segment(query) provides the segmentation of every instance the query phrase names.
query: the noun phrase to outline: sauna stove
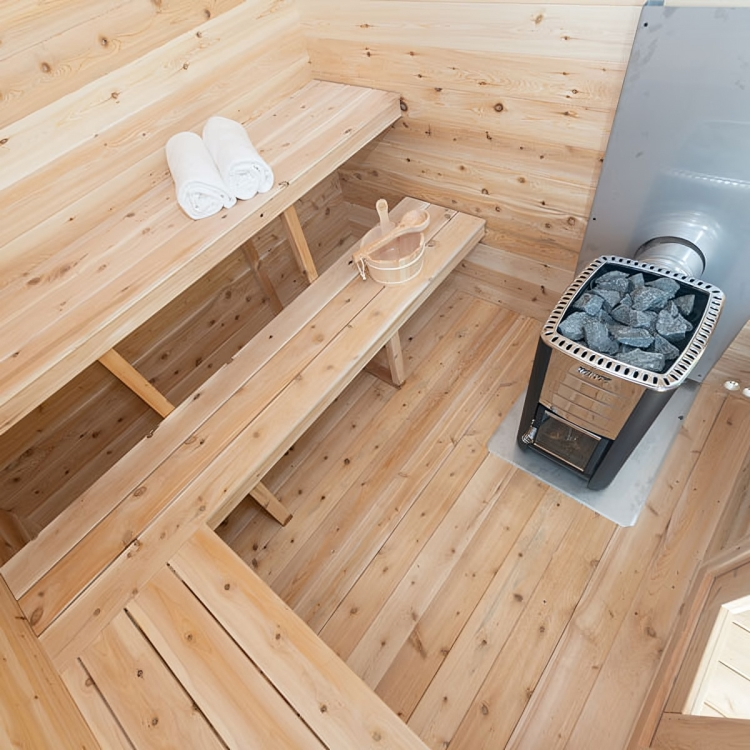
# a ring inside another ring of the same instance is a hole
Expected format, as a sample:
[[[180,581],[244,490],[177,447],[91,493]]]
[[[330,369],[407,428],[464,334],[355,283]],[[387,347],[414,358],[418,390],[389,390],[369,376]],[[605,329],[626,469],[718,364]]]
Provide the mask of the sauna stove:
[[[608,485],[674,393],[687,379],[700,384],[750,317],[750,47],[750,8],[662,7],[662,0],[649,0],[641,11],[617,108],[573,281],[543,326],[517,434],[519,446],[542,454],[580,475],[595,491]]]

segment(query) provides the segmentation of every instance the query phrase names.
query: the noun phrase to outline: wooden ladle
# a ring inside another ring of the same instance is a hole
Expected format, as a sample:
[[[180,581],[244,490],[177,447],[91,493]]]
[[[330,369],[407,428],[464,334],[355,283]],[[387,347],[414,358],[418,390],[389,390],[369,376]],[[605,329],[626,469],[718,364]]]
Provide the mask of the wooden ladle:
[[[374,240],[364,247],[360,247],[353,255],[354,262],[357,262],[379,250],[393,243],[395,240],[403,235],[422,231],[429,225],[430,217],[427,211],[419,209],[414,209],[405,213],[401,220],[393,229],[382,236],[378,239]]]
[[[385,235],[394,228],[394,223],[390,220],[387,201],[381,197],[376,203],[376,208],[380,222],[381,236]]]

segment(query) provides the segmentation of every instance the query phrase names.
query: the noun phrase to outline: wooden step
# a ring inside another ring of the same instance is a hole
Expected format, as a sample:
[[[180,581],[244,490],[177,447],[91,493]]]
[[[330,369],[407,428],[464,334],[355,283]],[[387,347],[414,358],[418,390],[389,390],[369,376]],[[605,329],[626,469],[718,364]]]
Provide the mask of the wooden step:
[[[395,750],[425,750],[426,746],[344,662],[207,527],[201,525],[169,561],[63,672],[63,677],[87,722],[106,747],[179,747],[188,750],[215,747],[246,748],[301,748],[338,750],[391,748]]]
[[[425,750],[426,746],[282,600],[246,566],[244,562],[211,531],[204,526],[192,536],[170,563],[193,593],[239,645],[326,746],[334,750],[396,748]]]

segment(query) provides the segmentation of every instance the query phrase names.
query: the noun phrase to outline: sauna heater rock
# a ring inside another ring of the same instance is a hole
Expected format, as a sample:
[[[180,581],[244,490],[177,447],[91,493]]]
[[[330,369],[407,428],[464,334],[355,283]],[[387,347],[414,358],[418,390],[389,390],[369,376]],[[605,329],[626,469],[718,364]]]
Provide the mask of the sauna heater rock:
[[[566,290],[545,324],[539,340],[517,439],[522,447],[539,452],[586,478],[590,489],[602,489],[609,484],[676,389],[685,381],[704,351],[718,319],[725,298],[721,290],[705,281],[647,262],[615,256],[602,256],[589,264]]]

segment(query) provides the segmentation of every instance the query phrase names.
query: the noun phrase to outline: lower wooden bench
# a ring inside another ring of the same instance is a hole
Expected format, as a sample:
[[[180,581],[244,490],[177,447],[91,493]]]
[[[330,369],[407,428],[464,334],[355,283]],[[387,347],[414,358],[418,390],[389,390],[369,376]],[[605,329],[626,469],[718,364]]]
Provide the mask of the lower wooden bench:
[[[364,750],[382,748],[423,750],[427,748],[360,678],[205,525],[192,534],[176,554],[80,654],[77,662],[63,672],[64,680],[103,747],[130,747],[228,748]]]
[[[407,198],[397,209],[396,217],[410,208],[423,207],[431,213],[423,271],[417,278],[397,286],[384,287],[371,280],[362,281],[348,254],[341,258],[193,395],[167,416],[151,436],[143,440],[38,536],[2,567],[2,572],[43,644],[59,667],[69,664],[198,528],[207,522],[215,528],[346,386],[480,239],[484,230],[483,220]]]

